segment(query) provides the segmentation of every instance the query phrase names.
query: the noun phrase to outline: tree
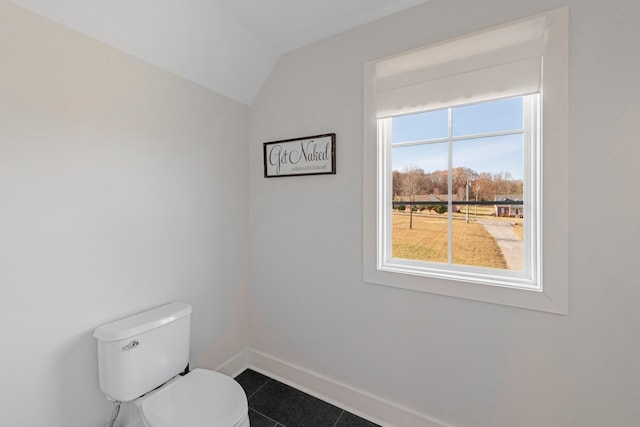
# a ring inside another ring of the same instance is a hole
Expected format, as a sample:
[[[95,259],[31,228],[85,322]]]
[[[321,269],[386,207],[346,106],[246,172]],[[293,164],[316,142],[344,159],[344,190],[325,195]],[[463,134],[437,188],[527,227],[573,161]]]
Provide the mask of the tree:
[[[392,200],[397,200],[401,196],[402,192],[403,180],[405,175],[397,170],[393,170],[392,175]]]
[[[522,179],[516,179],[507,171],[498,173],[486,172],[478,172],[472,169],[464,167],[452,168],[452,186],[453,194],[457,195],[458,200],[470,201],[474,200],[481,201],[494,200],[495,195],[502,194],[523,194],[523,183]],[[424,170],[414,165],[410,165],[402,171],[394,170],[393,175],[393,200],[407,201],[410,206],[417,206],[410,203],[416,201],[416,196],[448,194],[448,170],[438,170],[425,173]],[[426,209],[430,212],[434,210],[440,214],[448,211],[440,209],[440,213],[436,207],[427,205]],[[412,216],[409,223],[412,229]],[[410,209],[411,213],[416,209]]]
[[[410,165],[405,170],[405,175],[402,184],[402,189],[403,195],[407,197],[411,202],[415,201],[415,196],[420,193],[425,180],[424,175],[424,170],[421,169],[414,165]],[[413,221],[413,215],[414,209],[410,208],[410,229],[412,229]]]
[[[431,184],[431,190],[427,194],[448,194],[448,171],[443,170],[441,171],[435,171],[430,173],[428,179]]]
[[[479,200],[493,200],[493,195],[496,194],[494,190],[494,186],[493,177],[491,173],[487,172],[482,172],[477,175],[476,182],[476,191],[478,191],[477,198]]]

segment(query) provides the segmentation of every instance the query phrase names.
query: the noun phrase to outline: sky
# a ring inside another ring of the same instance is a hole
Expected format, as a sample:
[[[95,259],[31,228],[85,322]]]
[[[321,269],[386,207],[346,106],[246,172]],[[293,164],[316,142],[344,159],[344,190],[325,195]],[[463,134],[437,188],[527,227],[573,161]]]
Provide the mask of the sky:
[[[514,179],[523,179],[523,134],[478,138],[453,141],[452,152],[453,167],[467,167],[479,173],[484,172],[496,173],[509,172]],[[452,133],[453,137],[511,130],[519,130],[523,128],[523,104],[522,97],[506,99],[452,108]],[[392,131],[393,143],[439,138],[446,138],[448,134],[448,109],[403,116],[393,118]],[[393,148],[392,169],[401,171],[416,167],[421,168],[427,173],[437,170],[446,170],[448,166],[448,142],[435,143]]]

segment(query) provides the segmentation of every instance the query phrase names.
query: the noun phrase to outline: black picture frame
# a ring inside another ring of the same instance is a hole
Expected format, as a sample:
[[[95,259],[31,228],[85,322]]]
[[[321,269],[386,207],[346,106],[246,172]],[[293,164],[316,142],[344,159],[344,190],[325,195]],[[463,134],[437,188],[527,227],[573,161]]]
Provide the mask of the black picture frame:
[[[270,178],[296,176],[336,174],[336,133],[331,133],[267,142],[263,143],[264,178]]]

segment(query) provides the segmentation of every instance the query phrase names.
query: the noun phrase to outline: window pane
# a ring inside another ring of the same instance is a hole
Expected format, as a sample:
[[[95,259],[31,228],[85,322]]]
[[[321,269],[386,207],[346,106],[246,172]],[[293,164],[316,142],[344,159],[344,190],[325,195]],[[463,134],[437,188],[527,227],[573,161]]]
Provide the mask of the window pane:
[[[523,161],[523,134],[481,138],[453,142],[452,153],[452,173],[454,201],[491,202],[484,205],[480,204],[460,205],[454,206],[452,230],[452,263],[459,264],[522,271],[524,259],[523,228],[523,183],[524,170]]]
[[[402,172],[413,169],[421,169],[426,173],[428,173],[440,170],[446,171],[448,168],[448,149],[446,141],[441,143],[436,143],[406,146],[396,147],[392,148],[392,169]],[[443,194],[447,193],[446,187],[441,188]]]
[[[517,97],[452,108],[452,120],[453,136],[473,135],[483,133],[496,132],[514,130],[519,130],[523,128],[523,97]]]
[[[452,152],[452,168],[467,167],[478,173],[486,172],[494,175],[499,173],[508,174],[511,179],[523,180],[524,172],[524,147],[522,134],[516,134],[502,136],[478,138],[466,140],[454,141]]]
[[[396,203],[392,212],[392,257],[397,258],[448,263],[448,224],[446,203],[448,199],[448,146],[446,142],[393,148],[392,154],[393,164],[393,200],[397,202],[434,202],[428,205],[415,205],[412,209],[410,204]]]
[[[439,138],[443,138],[448,136],[448,111],[445,109],[422,113],[394,117],[392,123],[393,135],[392,137],[393,143],[425,140]]]

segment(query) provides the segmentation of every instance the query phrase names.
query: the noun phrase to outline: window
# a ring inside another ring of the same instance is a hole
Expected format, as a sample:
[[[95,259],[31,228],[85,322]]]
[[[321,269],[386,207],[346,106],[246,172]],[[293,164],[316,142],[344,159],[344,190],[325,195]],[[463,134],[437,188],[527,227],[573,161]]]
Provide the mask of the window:
[[[567,97],[567,12],[566,8],[367,64],[365,68],[365,160],[364,277],[367,282],[560,313],[567,313],[567,266],[560,261],[567,258]],[[553,182],[553,192],[544,191]]]
[[[538,244],[536,199],[538,93],[534,94],[454,107],[427,112],[378,119],[378,137],[383,148],[379,163],[387,189],[379,200],[379,209],[385,236],[380,246],[383,270],[443,277],[456,277],[481,283],[537,289],[536,248]]]

